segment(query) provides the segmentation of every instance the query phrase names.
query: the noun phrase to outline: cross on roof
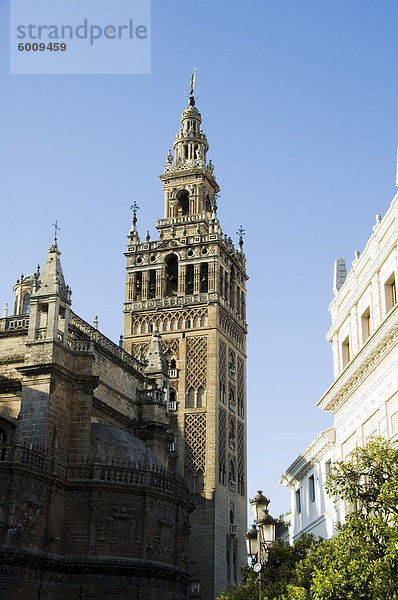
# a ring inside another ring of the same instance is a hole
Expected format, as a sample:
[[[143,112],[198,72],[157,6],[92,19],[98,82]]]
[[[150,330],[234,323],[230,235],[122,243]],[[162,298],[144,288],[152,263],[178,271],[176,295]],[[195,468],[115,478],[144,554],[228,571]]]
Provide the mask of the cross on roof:
[[[51,224],[54,226],[54,238],[56,242],[57,240],[57,231],[61,230],[60,229],[58,225],[58,224],[56,219],[55,223]]]

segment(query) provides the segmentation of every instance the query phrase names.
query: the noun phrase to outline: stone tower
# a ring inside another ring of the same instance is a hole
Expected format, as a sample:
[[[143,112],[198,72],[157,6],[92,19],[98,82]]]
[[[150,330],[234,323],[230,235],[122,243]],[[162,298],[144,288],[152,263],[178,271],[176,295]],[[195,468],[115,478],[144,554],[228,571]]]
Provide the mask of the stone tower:
[[[182,114],[181,127],[169,152],[161,179],[165,196],[164,218],[157,220],[158,241],[150,241],[149,234],[141,242],[137,230],[136,205],[134,205],[132,227],[128,237],[124,343],[126,350],[138,358],[146,355],[153,332],[159,332],[169,368],[170,382],[169,411],[173,415],[175,438],[169,446],[175,465],[188,484],[196,509],[192,515],[192,529],[189,554],[192,578],[190,597],[213,600],[218,592],[239,579],[239,567],[247,562],[243,536],[246,529],[246,328],[245,314],[247,278],[242,234],[236,250],[230,237],[223,234],[217,215],[216,197],[219,190],[211,161],[207,161],[208,141],[201,128],[201,115],[196,107],[192,87],[187,107]]]

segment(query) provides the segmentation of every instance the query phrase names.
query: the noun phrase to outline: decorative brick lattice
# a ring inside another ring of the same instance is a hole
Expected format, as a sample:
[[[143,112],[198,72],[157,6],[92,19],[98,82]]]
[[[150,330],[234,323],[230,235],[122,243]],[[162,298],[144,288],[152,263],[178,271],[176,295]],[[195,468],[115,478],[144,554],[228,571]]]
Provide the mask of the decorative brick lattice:
[[[219,459],[220,463],[225,465],[227,453],[226,452],[226,410],[220,407],[219,412]]]
[[[245,406],[244,403],[244,391],[245,387],[244,374],[244,361],[238,356],[237,363],[237,394],[238,412],[239,416],[244,417]]]
[[[184,329],[206,327],[208,323],[208,310],[204,307],[199,308],[189,308],[177,310],[150,312],[151,313],[133,315],[132,324],[132,335],[139,335],[149,333],[157,328],[160,334],[166,331],[175,331]]]
[[[185,441],[185,465],[186,469],[190,469],[194,472],[200,469],[204,474],[205,470],[206,444],[206,413],[192,413],[185,415],[184,433]]]
[[[172,358],[179,359],[179,340],[178,338],[170,339],[161,338],[162,348],[163,348],[163,352],[165,355],[168,353],[170,354]]]
[[[206,389],[207,354],[207,337],[189,337],[187,340],[187,389],[191,388],[198,390],[201,386]]]
[[[132,344],[131,353],[136,359],[141,360],[145,357],[149,347],[149,342],[144,342],[140,343]]]
[[[239,327],[228,314],[220,310],[220,315],[219,322],[220,328],[227,337],[236,345],[243,350],[244,346],[244,336],[245,334],[242,328]]]
[[[237,426],[237,470],[238,488],[238,492],[243,496],[245,492],[245,441],[244,426],[242,422],[238,421]]]
[[[224,384],[224,387],[226,384],[226,358],[227,348],[226,344],[223,340],[219,340],[219,377],[220,385]]]

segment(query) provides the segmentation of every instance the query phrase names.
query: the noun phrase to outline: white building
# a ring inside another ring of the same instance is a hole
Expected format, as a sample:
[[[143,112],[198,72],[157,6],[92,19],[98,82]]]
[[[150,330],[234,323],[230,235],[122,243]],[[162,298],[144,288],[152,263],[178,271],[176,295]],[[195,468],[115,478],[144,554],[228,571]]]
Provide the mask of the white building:
[[[334,368],[334,381],[316,405],[334,415],[334,427],[319,434],[286,471],[280,481],[291,490],[291,514],[290,541],[294,540],[302,531],[329,538],[333,534],[334,523],[344,518],[344,505],[339,503],[335,505],[327,496],[323,486],[331,461],[346,460],[358,446],[364,445],[372,437],[380,435],[390,439],[398,434],[398,312],[396,286],[398,278],[398,193],[383,219],[378,215],[371,235],[362,254],[356,253],[350,272],[346,274],[345,261],[340,258],[335,262],[334,279],[334,297],[330,305],[331,325],[326,338],[332,345]]]

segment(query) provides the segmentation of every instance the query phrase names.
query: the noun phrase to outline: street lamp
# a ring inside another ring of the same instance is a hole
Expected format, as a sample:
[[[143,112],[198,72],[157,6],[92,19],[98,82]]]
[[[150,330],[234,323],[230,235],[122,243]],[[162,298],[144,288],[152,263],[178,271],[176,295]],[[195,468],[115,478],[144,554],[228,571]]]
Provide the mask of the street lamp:
[[[250,558],[253,566],[253,564],[256,556],[258,552],[258,540],[257,542],[258,531],[255,524],[253,524],[250,530],[249,529],[245,535],[247,553]]]
[[[247,548],[247,552],[253,562],[253,557],[256,556],[257,560],[253,567],[255,572],[259,574],[259,599],[261,600],[263,589],[263,569],[268,561],[269,549],[275,541],[275,520],[268,512],[268,506],[270,501],[262,494],[262,491],[258,491],[256,495],[250,502],[253,512],[255,524],[245,535]]]

